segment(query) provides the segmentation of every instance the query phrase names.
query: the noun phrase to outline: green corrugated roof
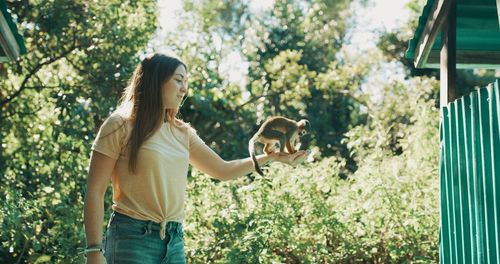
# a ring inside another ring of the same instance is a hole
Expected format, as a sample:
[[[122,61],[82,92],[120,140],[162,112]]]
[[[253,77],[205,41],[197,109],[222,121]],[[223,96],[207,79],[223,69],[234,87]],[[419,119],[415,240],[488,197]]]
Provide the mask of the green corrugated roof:
[[[496,4],[496,0],[457,0],[457,29],[456,33],[457,39],[457,51],[496,51],[500,51],[500,29]],[[435,0],[428,0],[419,19],[418,25],[415,31],[413,39],[410,40],[408,50],[404,56],[409,59],[414,59],[419,39],[421,38],[426,25],[427,20],[434,4]],[[440,33],[433,44],[432,51],[439,51],[441,44]]]
[[[20,50],[20,54],[26,54],[26,49],[23,38],[19,33],[10,13],[7,9],[6,2],[5,0],[0,0],[0,9],[8,24],[10,29],[14,36],[18,45]]]
[[[426,4],[423,9],[421,16],[419,18],[418,25],[415,31],[414,36],[411,40],[410,40],[408,49],[406,52],[405,57],[409,59],[413,59],[415,55],[416,45],[417,45],[421,35],[424,31],[428,16],[432,9],[434,2],[434,0],[428,0]]]

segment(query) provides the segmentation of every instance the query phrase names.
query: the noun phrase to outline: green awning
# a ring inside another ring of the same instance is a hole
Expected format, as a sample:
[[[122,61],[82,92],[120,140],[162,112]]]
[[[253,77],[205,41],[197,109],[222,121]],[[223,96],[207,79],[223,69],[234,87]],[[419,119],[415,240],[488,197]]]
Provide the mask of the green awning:
[[[16,24],[14,22],[7,8],[5,0],[0,0],[0,48],[0,62],[6,62],[4,61],[14,60],[22,54],[26,54],[26,48],[22,37],[17,30]]]
[[[456,13],[456,21],[457,25],[456,32],[457,68],[492,68],[496,69],[500,68],[500,35],[499,10],[497,6],[496,0],[456,0],[457,4]],[[419,19],[419,22],[413,38],[410,40],[409,47],[406,53],[406,58],[416,60],[419,53],[419,42],[421,43],[430,36],[425,33],[425,29],[431,25],[435,27],[439,27],[439,21],[435,23],[429,23],[429,21],[436,20],[437,12],[432,14],[438,5],[444,6],[447,0],[428,0]],[[420,68],[439,68],[439,56],[441,45],[441,35],[439,32],[432,45],[430,53],[424,55],[423,61],[426,63],[420,63]]]

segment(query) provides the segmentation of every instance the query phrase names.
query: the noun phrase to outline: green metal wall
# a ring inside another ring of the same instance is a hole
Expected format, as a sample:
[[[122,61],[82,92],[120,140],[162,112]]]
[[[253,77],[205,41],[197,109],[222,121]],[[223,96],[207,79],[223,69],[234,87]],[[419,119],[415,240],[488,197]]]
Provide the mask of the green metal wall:
[[[494,84],[478,90],[451,103],[442,109],[440,133],[440,195],[441,199],[440,236],[439,250],[441,263],[500,263],[500,134],[499,111],[500,107],[499,92],[499,79]]]

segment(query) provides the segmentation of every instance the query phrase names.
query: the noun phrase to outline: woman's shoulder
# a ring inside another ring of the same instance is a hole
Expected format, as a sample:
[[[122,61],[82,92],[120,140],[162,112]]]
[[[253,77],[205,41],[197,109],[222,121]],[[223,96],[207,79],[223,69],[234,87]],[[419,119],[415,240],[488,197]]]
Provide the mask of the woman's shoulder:
[[[119,113],[114,112],[108,116],[104,121],[101,127],[101,130],[106,134],[111,133],[115,131],[125,132],[129,130],[131,126],[131,122],[125,117]]]
[[[126,119],[120,114],[115,112],[113,112],[104,120],[103,125],[104,126],[112,126],[110,127],[120,126],[126,123]]]
[[[181,121],[183,124],[185,128],[186,133],[185,134],[187,137],[189,146],[191,146],[194,144],[196,145],[204,143],[204,142],[200,137],[197,130],[189,123],[182,121]]]
[[[197,131],[191,124],[180,119],[176,119],[175,124],[173,124],[173,128],[174,127],[182,133],[188,140],[194,136],[198,135],[197,134]]]
[[[176,118],[173,125],[178,128],[184,130],[186,132],[188,132],[190,130],[194,130],[190,124],[191,123],[186,122],[181,119],[178,119]]]

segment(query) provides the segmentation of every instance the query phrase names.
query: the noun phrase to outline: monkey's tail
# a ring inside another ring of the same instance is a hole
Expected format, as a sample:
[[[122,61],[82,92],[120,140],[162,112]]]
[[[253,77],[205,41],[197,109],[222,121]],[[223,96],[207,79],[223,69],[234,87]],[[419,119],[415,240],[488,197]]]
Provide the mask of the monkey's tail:
[[[262,176],[264,176],[263,172],[260,167],[256,158],[255,151],[255,139],[256,141],[255,135],[249,142],[249,148],[248,146],[250,156],[251,156],[255,170],[256,170],[256,172]]]

